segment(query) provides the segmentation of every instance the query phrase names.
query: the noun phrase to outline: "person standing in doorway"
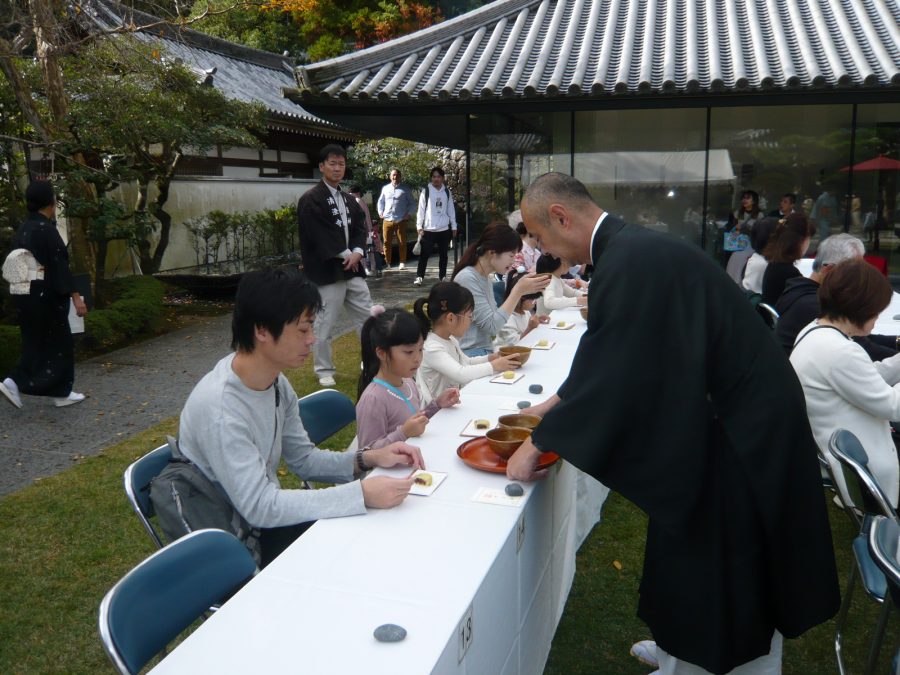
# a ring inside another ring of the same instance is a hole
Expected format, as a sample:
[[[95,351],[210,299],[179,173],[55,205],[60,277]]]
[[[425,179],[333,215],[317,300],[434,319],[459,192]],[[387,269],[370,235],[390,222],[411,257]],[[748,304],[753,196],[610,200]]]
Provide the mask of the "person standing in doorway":
[[[439,281],[444,281],[447,269],[448,250],[452,238],[457,237],[457,225],[454,205],[450,191],[444,184],[445,172],[441,167],[433,167],[430,173],[430,182],[422,191],[419,198],[416,227],[421,244],[421,248],[414,285],[422,285],[429,256],[434,246],[438,246],[439,260]]]
[[[17,408],[22,408],[21,394],[52,397],[57,408],[83,402],[85,395],[73,391],[74,375],[74,343],[68,319],[71,298],[78,316],[86,316],[86,304],[75,287],[69,267],[68,251],[56,227],[56,197],[52,186],[48,181],[35,180],[28,186],[25,193],[28,216],[13,238],[12,249],[25,257],[33,256],[38,271],[23,294],[13,294],[13,301],[19,313],[22,351],[19,362],[10,375],[0,383],[0,393]]]
[[[402,175],[399,169],[394,168],[390,172],[390,182],[383,187],[377,203],[378,216],[383,220],[382,231],[386,269],[390,269],[392,262],[392,256],[393,236],[396,231],[398,241],[399,257],[398,269],[404,270],[407,255],[406,244],[406,223],[414,208],[414,203],[411,190],[407,185],[401,183]]]
[[[339,188],[346,169],[346,153],[343,147],[331,143],[321,149],[319,168],[324,180],[300,197],[297,209],[299,237],[303,268],[307,276],[319,289],[323,307],[321,315],[315,323],[314,369],[320,385],[324,387],[335,386],[335,370],[331,345],[335,325],[342,307],[346,308],[358,333],[368,316],[372,303],[362,262],[367,236],[364,213],[355,200]]]

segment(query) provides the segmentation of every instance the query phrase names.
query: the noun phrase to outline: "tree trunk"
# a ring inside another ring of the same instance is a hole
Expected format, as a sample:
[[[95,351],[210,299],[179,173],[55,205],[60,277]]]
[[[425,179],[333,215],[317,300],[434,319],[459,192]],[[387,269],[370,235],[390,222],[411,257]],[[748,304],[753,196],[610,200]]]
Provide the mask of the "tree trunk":
[[[57,56],[60,47],[55,43],[61,34],[55,12],[62,8],[57,0],[27,0],[31,17],[35,39],[35,55],[40,65],[44,82],[46,98],[52,122],[48,127],[48,142],[70,135],[65,126],[65,120],[68,110],[61,68]],[[73,217],[67,219],[69,224],[69,239],[70,257],[75,273],[91,272],[95,269],[93,253],[88,236],[88,222],[86,218]],[[73,184],[74,189],[87,201],[96,201],[95,192],[88,183],[80,181]],[[84,159],[79,153],[72,157],[76,163],[84,165]]]
[[[11,87],[20,110],[27,121],[33,128],[36,135],[46,144],[50,144],[53,140],[34,102],[31,90],[27,83],[22,76],[12,56],[13,47],[10,42],[0,37],[0,68]]]
[[[152,270],[152,262],[151,249],[152,243],[148,236],[139,240],[137,243],[139,258],[142,274],[150,274],[156,270]],[[141,179],[138,182],[138,191],[134,209],[134,213],[145,212],[147,209],[149,183],[149,179]]]
[[[169,196],[171,183],[178,165],[183,155],[177,150],[165,173],[157,176],[156,183],[158,191],[151,213],[160,221],[160,238],[153,255],[151,269],[153,273],[158,272],[165,252],[169,243],[172,220],[171,215],[164,210],[164,206],[168,200]],[[168,147],[163,149],[168,152]]]
[[[106,301],[105,292],[106,288],[105,273],[106,260],[108,249],[109,240],[103,238],[95,242],[96,248],[96,263],[94,271],[95,276],[94,299],[96,308],[103,308]]]

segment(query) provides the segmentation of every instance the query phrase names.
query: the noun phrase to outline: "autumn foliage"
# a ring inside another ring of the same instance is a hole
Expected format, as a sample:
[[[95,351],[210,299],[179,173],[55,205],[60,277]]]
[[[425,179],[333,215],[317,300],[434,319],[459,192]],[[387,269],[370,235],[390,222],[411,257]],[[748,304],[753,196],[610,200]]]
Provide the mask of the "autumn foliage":
[[[267,12],[289,13],[306,42],[310,60],[320,60],[346,52],[348,47],[360,49],[421,29],[441,20],[440,9],[427,2],[412,0],[285,0],[268,0],[265,6]]]

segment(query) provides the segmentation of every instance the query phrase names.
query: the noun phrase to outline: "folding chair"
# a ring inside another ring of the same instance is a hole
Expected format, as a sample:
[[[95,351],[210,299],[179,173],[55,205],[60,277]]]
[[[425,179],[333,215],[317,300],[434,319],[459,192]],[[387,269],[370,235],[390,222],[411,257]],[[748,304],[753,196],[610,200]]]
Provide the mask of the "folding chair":
[[[900,609],[900,523],[881,516],[876,516],[873,520],[870,529],[868,542],[870,555],[885,576],[889,592],[885,596],[883,606],[870,648],[869,656],[865,673],[874,673],[884,635],[892,609]],[[897,670],[896,656],[892,673]]]
[[[350,398],[341,392],[333,389],[322,389],[303,397],[298,400],[301,421],[312,443],[318,445],[351,423],[355,421],[355,406]],[[307,489],[313,488],[308,481],[303,481],[303,487]]]
[[[336,433],[355,420],[355,406],[350,398],[344,394],[334,389],[322,389],[303,397],[298,401],[301,420],[310,440],[317,445]]]
[[[777,324],[779,317],[778,312],[771,305],[761,302],[756,307],[758,312],[769,327],[774,330]]]
[[[206,529],[193,532],[158,551],[135,567],[106,594],[99,608],[99,627],[101,640],[105,650],[119,673],[125,675],[139,672],[149,661],[205,612],[210,606],[235,592],[256,573],[257,569],[252,557],[243,544],[231,534],[220,530]]]
[[[126,470],[124,476],[124,483],[126,495],[128,500],[151,539],[158,548],[162,548],[164,544],[160,535],[150,520],[155,514],[149,491],[150,483],[165,467],[172,457],[171,449],[167,443],[145,455],[130,465]]]
[[[868,469],[868,457],[858,438],[848,430],[836,429],[829,441],[829,449],[840,463],[847,491],[854,507],[863,514],[859,535],[851,542],[854,559],[835,627],[835,650],[839,674],[845,675],[846,671],[842,656],[842,630],[848,611],[858,572],[859,576],[868,595],[880,603],[884,602],[887,585],[885,577],[873,560],[868,549],[869,530],[874,516],[884,516],[896,523],[899,519],[896,512]]]

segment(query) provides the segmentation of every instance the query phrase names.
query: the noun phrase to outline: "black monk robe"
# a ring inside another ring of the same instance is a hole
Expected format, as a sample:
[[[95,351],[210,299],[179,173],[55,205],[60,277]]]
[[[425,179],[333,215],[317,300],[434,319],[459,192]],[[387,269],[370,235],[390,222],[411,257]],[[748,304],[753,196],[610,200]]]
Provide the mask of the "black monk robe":
[[[658,645],[670,654],[719,674],[768,653],[774,628],[793,638],[837,613],[839,589],[814,440],[808,422],[802,390],[786,357],[736,286],[700,249],[607,216],[593,241],[594,274],[589,285],[589,321],[557,404],[534,432],[533,440],[540,449],[552,450],[636,504],[650,515],[638,614],[649,626]]]
[[[319,287],[346,280],[355,276],[366,276],[361,264],[355,270],[343,270],[343,261],[338,257],[344,250],[358,248],[365,251],[367,235],[364,213],[355,200],[341,191],[334,198],[324,180],[320,182],[300,197],[297,208],[298,230],[303,269],[310,280]],[[348,230],[346,235],[335,199],[343,199],[348,220]]]

